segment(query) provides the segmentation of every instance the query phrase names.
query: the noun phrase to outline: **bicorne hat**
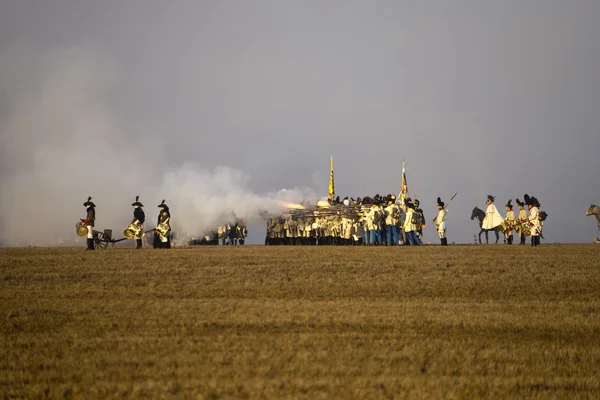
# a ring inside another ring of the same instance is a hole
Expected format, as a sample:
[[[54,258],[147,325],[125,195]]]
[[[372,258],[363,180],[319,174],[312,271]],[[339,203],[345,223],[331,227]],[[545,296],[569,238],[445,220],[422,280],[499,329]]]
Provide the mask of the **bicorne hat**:
[[[531,197],[527,194],[525,194],[524,197],[524,201],[526,205],[532,205],[533,207],[533,203]]]
[[[491,201],[489,202],[493,203],[495,199],[495,197],[491,195],[487,195],[487,197],[486,201]]]
[[[437,202],[438,206],[439,206],[443,208],[445,205],[445,204],[441,199],[439,196],[437,199]]]
[[[88,196],[88,198],[86,202],[82,204],[84,205],[82,206],[88,207],[86,206],[95,207],[95,204],[91,201],[92,197],[90,196]]]
[[[511,210],[513,209],[512,200],[513,199],[509,199],[506,205],[505,206]]]
[[[136,201],[131,205],[135,207],[136,206],[143,207],[143,205],[140,201],[139,203],[139,199],[140,195],[136,196]]]
[[[169,210],[169,208],[165,203],[165,199],[163,199],[161,203],[161,204],[158,205],[159,208],[164,208],[165,210]]]

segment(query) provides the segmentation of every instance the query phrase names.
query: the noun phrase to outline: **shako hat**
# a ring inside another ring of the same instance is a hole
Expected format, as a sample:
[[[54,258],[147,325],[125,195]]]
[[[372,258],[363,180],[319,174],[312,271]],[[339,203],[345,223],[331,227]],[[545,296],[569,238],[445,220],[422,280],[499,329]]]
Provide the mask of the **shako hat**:
[[[513,199],[509,199],[506,205],[504,206],[510,209],[511,210],[513,209],[512,200]]]
[[[161,204],[158,205],[159,208],[164,208],[165,210],[169,210],[169,208],[165,203],[165,199],[163,199],[161,203]]]
[[[518,206],[522,207],[526,204],[523,202],[521,202],[517,197],[516,202],[518,205]]]
[[[495,197],[491,195],[487,195],[487,197],[486,201],[491,201],[489,202],[493,203],[495,199]]]
[[[439,196],[437,199],[437,202],[438,206],[439,206],[443,208],[445,205],[445,204],[441,199]]]
[[[136,196],[136,201],[131,205],[135,207],[136,206],[143,207],[143,205],[140,201],[139,203],[139,199],[140,195]]]
[[[88,198],[86,202],[82,204],[84,205],[83,206],[87,207],[88,206],[95,207],[95,204],[91,201],[92,197],[90,196],[88,196]]]

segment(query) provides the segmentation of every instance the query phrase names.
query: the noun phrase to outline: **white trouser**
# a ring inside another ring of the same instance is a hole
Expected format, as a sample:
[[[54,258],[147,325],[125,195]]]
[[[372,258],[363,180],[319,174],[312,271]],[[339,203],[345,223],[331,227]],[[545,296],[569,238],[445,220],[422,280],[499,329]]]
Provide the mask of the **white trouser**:
[[[445,238],[445,229],[438,229],[438,232],[437,230],[440,239]]]
[[[91,225],[87,225],[88,232],[87,234],[87,238],[89,239],[93,239],[93,227]]]
[[[167,243],[168,241],[168,234],[164,236],[160,235],[159,236],[161,242],[163,243]]]

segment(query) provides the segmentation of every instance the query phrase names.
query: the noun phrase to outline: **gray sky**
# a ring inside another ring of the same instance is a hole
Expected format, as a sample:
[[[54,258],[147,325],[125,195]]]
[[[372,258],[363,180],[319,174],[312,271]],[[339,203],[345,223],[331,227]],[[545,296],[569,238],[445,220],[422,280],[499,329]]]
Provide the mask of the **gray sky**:
[[[133,198],[140,193],[152,223],[162,197],[180,206],[178,220],[208,219],[196,212],[207,204],[211,212],[226,204],[274,199],[285,187],[290,198],[302,191],[326,197],[329,154],[335,155],[337,194],[359,196],[399,191],[401,160],[406,160],[409,190],[421,199],[428,221],[435,215],[435,197],[447,198],[459,191],[448,216],[449,241],[471,242],[478,226],[469,217],[474,205],[484,208],[486,194],[496,195],[500,213],[507,199],[535,194],[549,215],[544,231],[547,241],[590,242],[596,231],[595,219],[583,216],[590,203],[600,202],[598,175],[600,168],[600,2],[596,1],[210,1],[114,1],[4,0],[0,17],[0,174],[1,190],[0,237],[9,243],[32,241],[42,245],[50,237],[71,237],[88,193],[98,205],[98,225],[120,231],[129,221]],[[259,242],[264,228],[261,223],[252,229],[252,241]],[[37,225],[36,234],[22,227],[25,222]],[[427,228],[426,240],[436,240],[433,229]]]

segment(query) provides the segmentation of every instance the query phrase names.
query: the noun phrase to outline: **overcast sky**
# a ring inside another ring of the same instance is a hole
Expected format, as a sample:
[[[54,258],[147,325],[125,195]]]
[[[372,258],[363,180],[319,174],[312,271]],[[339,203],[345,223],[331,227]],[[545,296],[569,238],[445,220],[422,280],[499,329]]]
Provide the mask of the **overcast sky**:
[[[474,205],[484,209],[486,194],[497,195],[497,205],[503,216],[506,200],[528,193],[537,197],[549,216],[543,231],[548,242],[590,242],[596,233],[595,219],[583,215],[591,203],[600,203],[600,22],[600,1],[332,1],[169,1],[3,0],[0,15],[0,97],[1,191],[0,236],[6,244],[47,243],[50,237],[74,237],[74,224],[85,213],[81,205],[90,194],[98,206],[98,225],[119,231],[128,223],[135,194],[141,194],[152,223],[162,197],[188,210],[173,210],[178,219],[208,218],[198,214],[204,199],[217,209],[228,192],[257,199],[269,199],[285,188],[326,197],[329,155],[334,155],[337,194],[355,196],[399,192],[401,161],[406,160],[409,190],[420,198],[429,222],[436,212],[436,196],[446,199],[458,191],[448,215],[448,241],[472,242],[478,226],[469,218]],[[263,239],[263,223],[252,226],[252,242]],[[426,240],[438,241],[432,228],[426,229]],[[189,194],[200,185],[201,194]]]

